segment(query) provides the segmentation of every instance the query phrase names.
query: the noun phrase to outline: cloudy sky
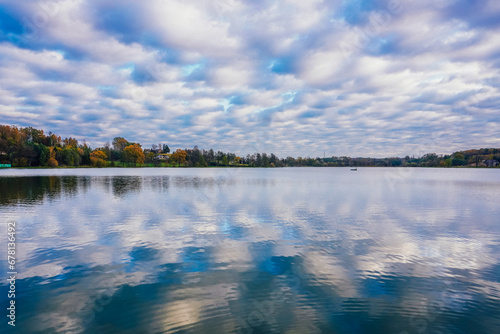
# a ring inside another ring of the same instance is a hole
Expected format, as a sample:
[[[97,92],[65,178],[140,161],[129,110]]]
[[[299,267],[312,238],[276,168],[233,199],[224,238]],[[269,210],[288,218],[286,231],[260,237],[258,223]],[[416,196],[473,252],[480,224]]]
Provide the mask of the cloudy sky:
[[[387,156],[421,155],[428,152],[447,153],[461,149],[500,146],[499,124],[500,2],[467,0],[346,0],[342,1],[300,0],[216,0],[212,1],[160,0],[141,1],[77,0],[0,0],[0,124],[36,127],[89,142],[95,147],[119,135],[148,147],[154,143],[166,143],[174,149],[198,146],[245,154],[257,151],[273,152],[280,156],[322,156],[341,155],[382,157]]]

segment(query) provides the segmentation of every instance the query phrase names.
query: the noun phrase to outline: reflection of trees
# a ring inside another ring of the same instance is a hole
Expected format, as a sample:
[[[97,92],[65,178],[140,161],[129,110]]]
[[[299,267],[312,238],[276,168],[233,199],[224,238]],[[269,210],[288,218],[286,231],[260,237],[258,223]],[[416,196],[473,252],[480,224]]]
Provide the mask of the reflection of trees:
[[[74,196],[78,193],[79,189],[78,185],[79,181],[78,177],[74,176],[67,176],[65,177],[61,177],[60,180],[62,186],[63,192],[66,195]]]
[[[38,176],[34,177],[0,177],[0,205],[11,205],[17,203],[29,203],[38,202],[47,199],[59,199],[62,195],[76,197],[79,193],[88,191],[91,187],[100,186],[106,192],[110,192],[110,188],[115,196],[121,196],[133,191],[140,191],[143,184],[143,177],[137,176],[92,177],[86,176]],[[154,177],[146,185],[157,191],[167,191],[170,184],[169,176]]]
[[[17,203],[33,204],[46,198],[53,199],[58,199],[61,195],[76,196],[81,190],[86,191],[90,186],[90,178],[86,177],[70,176],[38,176],[34,177],[0,177],[0,205],[9,205]]]
[[[216,186],[228,185],[226,184],[232,185],[236,183],[235,179],[222,175],[218,177],[204,177],[182,176],[177,176],[173,177],[173,185],[177,188],[192,188],[196,189],[208,187],[212,188]]]
[[[140,190],[142,185],[142,177],[136,176],[115,176],[111,178],[111,183],[113,194],[116,196],[122,196],[128,193]]]
[[[86,192],[92,187],[99,187],[106,192],[112,192],[116,196],[123,196],[128,193],[140,191],[144,187],[160,192],[164,192],[168,191],[170,187],[181,188],[190,188],[196,190],[203,188],[212,189],[217,186],[234,183],[233,180],[222,178],[218,179],[209,177],[205,178],[158,176],[149,177],[133,176],[92,177],[88,176],[31,176],[29,177],[0,177],[0,205],[7,205],[17,203],[27,203],[40,201],[46,198],[53,199],[59,198],[61,195],[70,196],[75,196],[82,191]]]
[[[213,186],[214,182],[214,178],[207,178],[203,179],[199,177],[198,177],[177,176],[173,178],[173,183],[176,188],[193,188],[197,189],[201,186],[207,186],[205,185]]]
[[[167,192],[170,186],[170,177],[168,176],[156,176],[154,177],[148,178],[148,180],[152,189],[159,192]]]

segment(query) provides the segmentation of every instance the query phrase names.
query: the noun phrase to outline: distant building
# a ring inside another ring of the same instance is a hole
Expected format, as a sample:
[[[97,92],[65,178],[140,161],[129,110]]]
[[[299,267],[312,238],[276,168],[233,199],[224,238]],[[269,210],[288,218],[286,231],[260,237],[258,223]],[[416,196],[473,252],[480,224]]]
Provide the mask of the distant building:
[[[157,154],[161,151],[159,149],[153,150],[155,149],[145,149],[143,150],[145,154],[152,153]]]
[[[500,164],[497,160],[493,160],[489,159],[490,160],[484,160],[483,163],[488,167],[495,167],[499,165]]]
[[[158,155],[154,157],[154,160],[163,161],[168,161],[169,159],[172,154],[162,153],[158,154]]]

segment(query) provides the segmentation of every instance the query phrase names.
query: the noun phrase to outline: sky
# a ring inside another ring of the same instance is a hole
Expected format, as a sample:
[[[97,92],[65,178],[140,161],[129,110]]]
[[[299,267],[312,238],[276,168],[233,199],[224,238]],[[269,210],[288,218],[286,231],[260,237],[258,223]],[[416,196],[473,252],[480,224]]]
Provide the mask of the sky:
[[[379,157],[450,153],[457,150],[500,146],[500,75],[500,2],[467,0],[351,0],[347,1],[293,0],[213,0],[151,0],[147,1],[73,0],[0,0],[0,124],[35,127],[66,137],[71,136],[97,147],[119,135],[146,148],[158,143],[167,144],[172,148],[212,148],[244,155],[256,152],[274,153],[280,156],[362,156]]]

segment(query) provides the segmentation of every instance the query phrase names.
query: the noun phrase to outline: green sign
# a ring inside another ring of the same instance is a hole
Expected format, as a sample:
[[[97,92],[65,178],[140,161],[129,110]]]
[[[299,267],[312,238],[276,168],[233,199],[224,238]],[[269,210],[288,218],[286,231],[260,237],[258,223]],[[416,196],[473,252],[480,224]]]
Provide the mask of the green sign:
[[[10,168],[11,166],[11,164],[0,164],[0,168]]]

